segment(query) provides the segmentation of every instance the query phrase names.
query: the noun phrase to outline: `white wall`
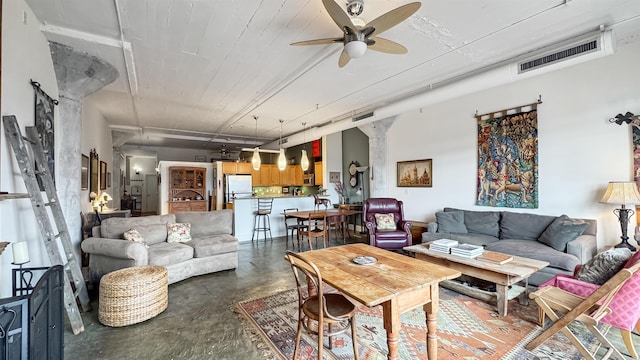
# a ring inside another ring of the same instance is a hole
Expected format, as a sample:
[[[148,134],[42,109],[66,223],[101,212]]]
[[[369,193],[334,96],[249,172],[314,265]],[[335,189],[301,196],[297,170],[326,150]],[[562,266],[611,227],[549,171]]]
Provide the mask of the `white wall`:
[[[608,123],[608,119],[620,112],[640,113],[638,57],[640,53],[640,42],[617,49],[617,54],[536,77],[476,93],[401,114],[387,133],[388,152],[386,173],[388,185],[388,195],[404,200],[406,217],[420,221],[434,220],[434,213],[447,206],[479,210],[511,210],[475,206],[477,155],[476,109],[480,114],[534,102],[541,94],[543,103],[538,106],[539,154],[539,208],[534,210],[510,209],[515,211],[598,219],[598,247],[620,243],[620,230],[618,221],[612,213],[614,206],[598,203],[609,181],[633,181],[631,127]],[[433,158],[433,188],[397,188],[396,183],[396,161]],[[633,235],[633,226],[629,226],[629,233]],[[633,217],[629,223],[636,223]]]
[[[58,98],[58,89],[48,44],[39,28],[39,23],[30,9],[23,0],[4,0],[2,15],[2,98],[1,115],[15,115],[22,127],[34,125],[34,91],[28,80],[38,81],[45,92],[54,98]],[[33,267],[50,265],[29,199],[0,201],[0,241],[16,242],[27,241],[29,246],[29,253],[31,261],[28,265]],[[0,135],[0,191],[26,193],[23,181],[15,161],[13,151],[6,138],[3,126]],[[12,250],[10,245],[0,256],[0,297],[7,297],[11,295],[11,274]],[[56,106],[55,111],[55,128],[58,129],[61,120]],[[63,135],[56,131],[56,144],[64,140]],[[26,14],[26,25],[21,21]],[[58,177],[65,174],[57,174]],[[57,153],[55,158],[59,158]]]
[[[107,163],[107,172],[115,176],[119,176],[119,171],[114,171],[113,162],[113,156],[111,132],[105,119],[92,102],[88,101],[83,101],[82,112],[82,154],[89,156],[90,150],[95,148],[100,160]],[[81,204],[83,212],[93,212],[89,198],[89,190],[83,190],[81,193]],[[106,192],[113,196],[115,192],[111,186],[106,189],[98,192]],[[109,208],[119,208],[119,204],[109,204]],[[112,179],[111,184],[114,183]]]

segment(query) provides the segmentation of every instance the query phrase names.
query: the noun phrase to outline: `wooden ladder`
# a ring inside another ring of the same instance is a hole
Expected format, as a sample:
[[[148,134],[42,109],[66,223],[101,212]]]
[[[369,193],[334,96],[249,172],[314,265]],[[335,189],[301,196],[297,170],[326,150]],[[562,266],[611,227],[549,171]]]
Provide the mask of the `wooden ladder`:
[[[27,127],[25,130],[27,137],[22,136],[16,117],[12,115],[2,117],[6,134],[12,147],[21,172],[50,261],[52,265],[62,265],[65,271],[64,304],[73,333],[77,334],[85,330],[76,300],[78,298],[84,311],[91,310],[88,294],[83,277],[80,265],[73,251],[70,234],[57,195],[52,176],[47,165],[36,127]],[[38,180],[42,184],[48,200],[45,204]],[[76,292],[71,288],[72,283]],[[54,229],[52,221],[56,224]],[[50,214],[46,209],[50,208]]]

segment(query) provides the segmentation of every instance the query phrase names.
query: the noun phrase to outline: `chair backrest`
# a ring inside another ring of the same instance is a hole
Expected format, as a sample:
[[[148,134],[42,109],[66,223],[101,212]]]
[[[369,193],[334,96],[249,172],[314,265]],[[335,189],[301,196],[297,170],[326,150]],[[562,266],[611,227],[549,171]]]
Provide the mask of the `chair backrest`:
[[[621,291],[627,289],[634,289],[637,291],[640,284],[636,279],[640,279],[636,274],[640,271],[640,262],[636,262],[632,267],[624,268],[606,282],[597,290],[593,294],[586,298],[584,302],[593,298],[600,304],[600,308],[591,315],[595,318],[598,318],[598,315],[609,308],[611,313],[606,316],[608,318],[613,314],[625,316],[626,307],[620,307],[621,302],[618,295],[621,295]],[[635,286],[629,287],[625,287],[633,278],[634,280]],[[638,291],[632,297],[637,304]],[[606,323],[616,326],[610,322],[610,318]],[[634,319],[637,321],[637,317]],[[635,326],[635,321],[633,326]]]
[[[370,198],[365,201],[363,211],[364,221],[370,223],[376,223],[375,214],[387,214],[392,213],[394,216],[394,220],[396,224],[400,221],[404,219],[403,214],[403,202],[394,198]]]
[[[311,297],[316,296],[323,297],[322,280],[321,273],[315,264],[303,258],[298,254],[288,250],[285,257],[290,262],[295,278],[299,301],[300,308],[304,302]]]
[[[610,303],[611,313],[602,319],[603,322],[621,329],[632,330],[640,318],[640,273],[637,272],[640,267],[640,251],[637,251],[627,262],[623,270],[627,270],[632,272],[631,276],[621,287],[612,299]]]
[[[296,225],[298,221],[296,217],[288,216],[287,213],[290,212],[297,212],[299,211],[298,208],[288,208],[290,209],[285,209],[283,210],[285,225],[293,225],[294,223],[294,222],[288,220],[295,220],[295,222]]]
[[[258,203],[258,213],[263,214],[268,214],[271,212],[272,208],[273,198],[259,198],[257,199]]]

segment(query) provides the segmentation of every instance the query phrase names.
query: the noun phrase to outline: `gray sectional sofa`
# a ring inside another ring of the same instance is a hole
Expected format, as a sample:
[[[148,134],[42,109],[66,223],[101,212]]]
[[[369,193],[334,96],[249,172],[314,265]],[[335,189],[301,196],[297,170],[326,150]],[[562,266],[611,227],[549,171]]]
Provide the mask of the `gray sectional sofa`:
[[[157,265],[167,267],[169,284],[197,275],[237,268],[238,262],[238,240],[232,234],[233,210],[219,210],[208,212],[184,212],[175,214],[125,218],[109,218],[102,221],[101,225],[94,227],[92,237],[83,241],[81,247],[84,252],[89,254],[89,275],[92,282],[96,285],[102,276],[110,272],[127,267],[147,265]],[[168,224],[189,224],[191,240],[182,242],[168,242]],[[135,229],[141,238],[137,241],[124,240],[125,233]]]
[[[436,213],[436,222],[429,223],[427,230],[422,236],[422,242],[428,242],[443,238],[456,240],[460,242],[483,246],[488,250],[545,261],[551,263],[547,267],[533,274],[529,279],[529,283],[538,286],[557,274],[572,274],[576,265],[586,263],[596,254],[597,246],[596,240],[597,222],[591,219],[572,219],[565,215],[559,216],[552,216],[502,211],[475,211],[450,208],[445,208],[443,212]]]

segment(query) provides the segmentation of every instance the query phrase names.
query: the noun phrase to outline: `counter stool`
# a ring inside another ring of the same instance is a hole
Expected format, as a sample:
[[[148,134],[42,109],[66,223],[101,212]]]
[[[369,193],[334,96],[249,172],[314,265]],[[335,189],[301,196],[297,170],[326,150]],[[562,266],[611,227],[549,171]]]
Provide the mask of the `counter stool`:
[[[254,236],[258,241],[259,237],[259,233],[261,230],[264,234],[264,238],[266,242],[266,235],[268,230],[269,236],[271,241],[273,241],[270,228],[270,220],[269,216],[271,213],[273,198],[257,198],[258,204],[258,209],[254,213],[254,227],[252,237],[252,241],[254,240]],[[260,226],[260,222],[262,219],[262,226]],[[258,234],[256,237],[256,232]]]

